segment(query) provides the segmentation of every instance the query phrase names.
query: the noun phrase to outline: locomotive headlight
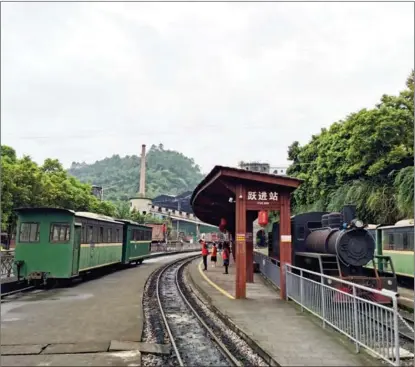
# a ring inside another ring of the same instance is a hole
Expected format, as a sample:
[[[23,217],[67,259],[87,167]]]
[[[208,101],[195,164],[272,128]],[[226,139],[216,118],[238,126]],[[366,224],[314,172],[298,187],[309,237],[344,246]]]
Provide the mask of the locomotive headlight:
[[[362,228],[364,227],[364,223],[361,220],[355,219],[353,220],[352,221],[352,225],[356,228]]]

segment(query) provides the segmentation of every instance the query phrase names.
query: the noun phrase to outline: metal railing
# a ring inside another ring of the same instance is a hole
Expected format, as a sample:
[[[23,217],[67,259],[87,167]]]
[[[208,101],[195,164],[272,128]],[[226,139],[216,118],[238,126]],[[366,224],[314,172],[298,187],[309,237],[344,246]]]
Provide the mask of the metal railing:
[[[400,365],[399,315],[397,295],[385,289],[381,291],[329,276],[296,267],[285,263],[286,283],[286,293],[288,298],[300,305],[302,310],[306,310],[323,320],[323,327],[329,325],[353,341],[358,353],[360,347],[364,347],[378,357],[391,364],[396,366]],[[381,300],[385,303],[390,303],[392,307],[378,303],[373,300]]]
[[[13,271],[14,251],[2,251],[1,254],[1,278],[9,278],[14,276]]]
[[[323,323],[322,327],[330,326],[349,338],[355,343],[356,353],[362,347],[368,350],[374,355],[392,365],[399,366],[401,358],[400,353],[400,334],[399,323],[405,323],[398,310],[398,299],[395,293],[385,290],[378,290],[337,278],[300,268],[286,263],[284,267],[286,278],[286,297],[299,305],[302,311],[306,310],[321,319]],[[259,265],[259,269],[262,275],[277,287],[281,288],[279,263],[265,255],[254,251],[254,261]],[[413,331],[407,324],[408,330]]]
[[[279,288],[280,288],[280,269],[279,264],[278,266],[276,262],[274,262],[267,256],[258,252],[254,252],[254,260],[259,266],[261,274],[266,278],[274,285]]]
[[[151,253],[162,252],[178,252],[182,251],[199,250],[200,248],[200,244],[196,243],[191,244],[191,243],[182,242],[178,241],[170,241],[166,243],[152,243],[151,246]]]

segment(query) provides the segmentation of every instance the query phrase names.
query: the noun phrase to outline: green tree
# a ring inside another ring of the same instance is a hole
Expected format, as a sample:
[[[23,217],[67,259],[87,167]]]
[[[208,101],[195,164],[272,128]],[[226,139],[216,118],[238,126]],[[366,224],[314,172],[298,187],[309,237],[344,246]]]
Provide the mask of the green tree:
[[[39,206],[64,208],[79,211],[91,211],[111,216],[115,215],[115,207],[112,203],[99,201],[96,197],[91,194],[91,186],[81,182],[66,172],[59,161],[55,159],[46,159],[43,165],[39,166],[28,156],[18,159],[15,152],[12,148],[5,146],[1,147],[2,154],[1,158],[2,170],[1,190],[2,218],[2,230],[6,230],[10,235],[15,231],[16,219],[15,209],[22,207],[35,207]]]
[[[319,135],[313,135],[309,143],[303,146],[295,141],[288,149],[288,156],[292,163],[287,172],[290,175],[303,179],[304,183],[293,194],[293,213],[311,210],[339,210],[344,204],[353,203],[357,205],[359,216],[367,221],[377,223],[391,223],[411,214],[413,206],[413,176],[414,106],[413,101],[414,93],[413,70],[406,82],[406,88],[397,96],[382,95],[381,102],[372,109],[363,109],[346,117],[344,120],[333,123],[328,129],[322,129]]]
[[[148,152],[146,159],[146,197],[152,197],[162,194],[169,194],[176,195],[186,191],[193,190],[203,177],[200,171],[200,167],[191,159],[176,151],[170,150],[165,150],[162,144],[157,145],[153,145]],[[105,198],[112,201],[127,201],[129,198],[137,195],[140,176],[140,158],[137,156],[128,156],[121,158],[118,154],[114,156],[98,161],[93,164],[78,163],[74,162],[68,172],[72,176],[76,177],[81,181],[104,187]]]

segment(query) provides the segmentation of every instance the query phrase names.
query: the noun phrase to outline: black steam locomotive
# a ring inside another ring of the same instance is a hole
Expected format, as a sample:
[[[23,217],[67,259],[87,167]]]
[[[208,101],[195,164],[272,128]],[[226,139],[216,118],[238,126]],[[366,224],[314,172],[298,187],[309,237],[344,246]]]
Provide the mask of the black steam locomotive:
[[[310,212],[297,215],[291,217],[292,249],[292,264],[298,267],[363,285],[370,288],[379,289],[386,289],[397,293],[397,283],[396,274],[382,274],[377,267],[378,262],[392,261],[390,258],[375,256],[375,241],[371,234],[366,230],[363,222],[356,218],[356,211],[354,206],[348,205],[343,207],[342,212]],[[280,243],[279,223],[274,223],[272,229],[268,236],[269,243],[268,256],[279,262]],[[348,293],[352,290],[340,283],[334,284],[332,280],[324,278],[326,282]],[[381,303],[387,303],[391,300],[372,293],[368,295],[375,301]],[[321,277],[314,277],[316,281],[320,281]],[[313,278],[313,274],[308,276]]]

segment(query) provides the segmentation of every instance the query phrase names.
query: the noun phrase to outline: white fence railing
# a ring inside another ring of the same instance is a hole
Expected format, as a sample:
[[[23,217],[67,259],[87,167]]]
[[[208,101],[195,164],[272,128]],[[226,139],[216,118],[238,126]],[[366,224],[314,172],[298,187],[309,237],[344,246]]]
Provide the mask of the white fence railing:
[[[286,297],[301,306],[301,310],[307,310],[322,320],[324,326],[329,325],[353,341],[358,353],[360,347],[365,348],[375,355],[388,363],[396,366],[400,366],[400,345],[399,322],[401,318],[399,314],[397,297],[395,293],[385,290],[377,290],[337,278],[306,270],[289,264],[285,264],[286,286]],[[268,257],[255,251],[254,258],[263,276],[280,289],[280,267]],[[378,303],[379,298],[383,300],[383,304]]]
[[[151,253],[162,252],[170,252],[183,251],[198,250],[201,248],[199,243],[194,244],[177,241],[171,241],[173,242],[163,243],[152,243],[151,246]]]
[[[400,366],[399,315],[397,298],[394,293],[387,291],[380,291],[350,282],[313,272],[287,264],[285,264],[286,276],[286,289],[287,297],[324,321],[323,326],[329,325],[355,342],[357,353],[360,346],[369,350],[380,358],[393,365]],[[380,297],[390,303],[392,307],[372,301]]]
[[[259,266],[261,274],[265,277],[277,287],[280,288],[280,267],[269,258],[269,257],[258,252],[254,252],[254,260]]]

